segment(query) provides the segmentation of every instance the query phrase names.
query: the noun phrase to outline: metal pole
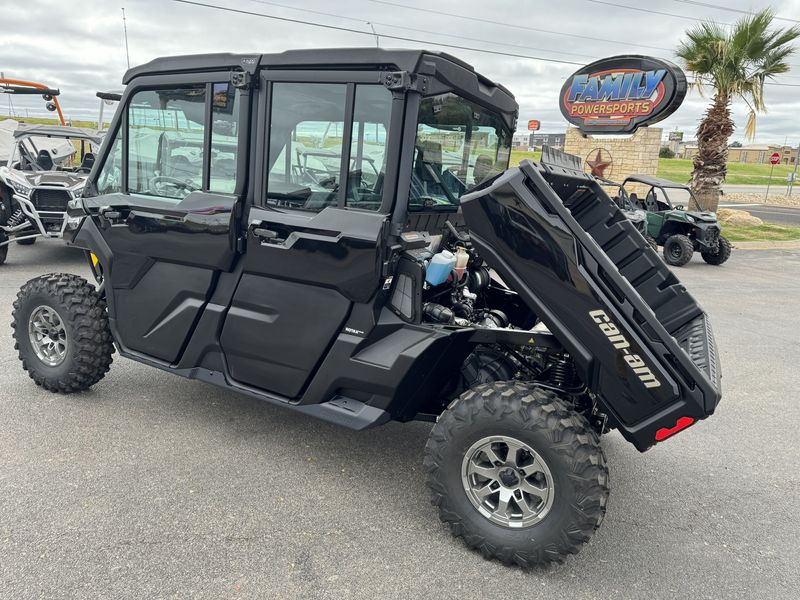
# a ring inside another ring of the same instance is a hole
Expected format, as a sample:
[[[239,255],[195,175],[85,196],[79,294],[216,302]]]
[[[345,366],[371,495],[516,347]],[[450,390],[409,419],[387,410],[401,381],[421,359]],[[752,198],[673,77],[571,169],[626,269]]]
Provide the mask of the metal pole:
[[[797,176],[798,166],[799,161],[800,163],[800,144],[798,144],[798,152],[796,156],[794,168],[792,176],[792,179],[789,184],[788,195],[791,196],[794,182]]]
[[[376,41],[376,47],[380,47],[380,44],[379,37],[372,23],[371,22],[367,22],[371,29]]]
[[[774,171],[774,167],[775,165],[771,163],[771,167],[770,174],[766,191],[764,201],[765,205],[766,204],[768,200],[767,201],[770,186],[773,172]]]
[[[123,24],[124,32],[125,46],[126,54],[127,68],[130,69],[130,63],[129,54],[128,41],[126,21],[125,8],[123,7],[120,9],[122,10]]]

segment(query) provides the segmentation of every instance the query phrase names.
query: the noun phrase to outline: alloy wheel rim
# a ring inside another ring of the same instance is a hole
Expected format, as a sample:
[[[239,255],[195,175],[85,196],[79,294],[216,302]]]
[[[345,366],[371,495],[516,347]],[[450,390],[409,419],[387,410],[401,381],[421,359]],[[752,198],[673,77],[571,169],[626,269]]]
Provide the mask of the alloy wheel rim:
[[[61,318],[54,309],[46,305],[42,305],[33,310],[29,319],[28,329],[31,346],[38,359],[46,365],[52,367],[58,366],[65,360],[68,348],[68,339],[65,326]]]
[[[531,446],[509,436],[497,435],[483,438],[474,443],[465,454],[462,464],[462,481],[467,497],[480,514],[494,523],[511,528],[520,528],[532,526],[545,518],[552,507],[555,493],[553,478],[545,461]]]

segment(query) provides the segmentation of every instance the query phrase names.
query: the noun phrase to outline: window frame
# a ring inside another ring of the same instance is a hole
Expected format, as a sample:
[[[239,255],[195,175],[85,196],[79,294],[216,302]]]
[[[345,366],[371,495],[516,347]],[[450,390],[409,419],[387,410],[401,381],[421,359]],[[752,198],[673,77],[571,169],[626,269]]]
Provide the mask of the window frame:
[[[336,206],[331,208],[386,215],[392,212],[398,179],[403,121],[405,114],[405,91],[387,90],[391,95],[391,108],[387,130],[386,167],[381,204],[378,210],[372,210],[347,206],[346,199],[351,153],[356,90],[359,85],[378,85],[384,87],[383,82],[384,71],[371,70],[365,71],[338,71],[300,70],[284,71],[267,69],[260,72],[262,85],[260,90],[264,97],[259,103],[256,123],[257,131],[264,132],[264,136],[256,136],[259,140],[257,167],[254,173],[254,189],[253,204],[264,209],[312,216],[322,212],[273,206],[267,203],[270,141],[273,98],[273,85],[281,83],[312,84],[346,84],[343,145]]]
[[[154,75],[138,78],[127,86],[120,101],[114,118],[104,139],[102,160],[97,170],[98,177],[105,167],[111,153],[105,149],[110,148],[117,135],[121,135],[122,143],[121,192],[114,192],[129,197],[153,199],[154,202],[161,202],[164,197],[152,195],[144,195],[129,191],[129,111],[132,99],[139,91],[168,90],[203,85],[206,90],[204,113],[203,164],[201,189],[195,192],[227,196],[241,196],[245,189],[247,160],[237,160],[235,188],[233,193],[210,191],[210,148],[212,128],[211,115],[213,96],[213,84],[230,83],[232,69],[221,71],[171,74],[167,76]],[[240,98],[237,115],[237,156],[246,157],[248,151],[250,122],[249,113],[251,91],[239,89]],[[112,140],[111,145],[106,146],[106,140]],[[96,187],[96,180],[91,183]]]

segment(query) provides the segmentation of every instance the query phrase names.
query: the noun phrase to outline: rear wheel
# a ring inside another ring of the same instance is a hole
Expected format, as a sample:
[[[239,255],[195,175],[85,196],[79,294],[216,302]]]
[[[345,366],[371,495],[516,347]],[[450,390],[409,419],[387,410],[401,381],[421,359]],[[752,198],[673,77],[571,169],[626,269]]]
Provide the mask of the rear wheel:
[[[731,254],[732,248],[731,243],[724,237],[720,235],[718,248],[716,253],[706,252],[702,252],[701,255],[705,262],[712,265],[720,265],[727,261]]]
[[[23,366],[35,383],[52,392],[71,393],[85,390],[102,379],[109,369],[114,351],[107,316],[105,302],[90,283],[81,277],[65,274],[51,274],[31,280],[21,288],[14,303],[12,328],[16,348]]]
[[[29,239],[16,240],[16,243],[20,245],[31,245],[35,244],[36,238],[27,238]]]
[[[523,566],[562,561],[567,555],[576,553],[588,541],[603,519],[609,491],[606,461],[597,436],[584,417],[575,412],[553,392],[518,382],[495,382],[474,387],[455,400],[439,418],[426,445],[424,462],[433,503],[438,506],[441,520],[449,524],[451,532],[485,557]]]
[[[676,266],[682,266],[690,261],[694,252],[693,244],[690,238],[681,234],[678,234],[668,237],[664,244],[663,249],[665,260],[669,265]]]
[[[654,251],[658,251],[658,246],[656,240],[652,237],[648,235],[645,235],[645,239],[650,246]]]

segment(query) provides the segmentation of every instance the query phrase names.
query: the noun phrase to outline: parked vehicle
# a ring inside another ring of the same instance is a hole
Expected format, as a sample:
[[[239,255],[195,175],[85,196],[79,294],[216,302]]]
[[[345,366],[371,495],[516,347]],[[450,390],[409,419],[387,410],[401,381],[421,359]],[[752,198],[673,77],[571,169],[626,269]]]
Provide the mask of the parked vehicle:
[[[625,179],[622,188],[632,188],[632,184],[649,187],[642,200],[634,191],[628,194],[630,201],[647,212],[648,232],[663,249],[665,261],[672,266],[682,266],[689,262],[694,252],[699,252],[706,263],[714,265],[720,265],[727,261],[730,256],[732,248],[731,243],[723,236],[715,212],[686,210],[692,205],[697,206],[690,188],[686,185],[647,175],[634,175]]]
[[[654,238],[649,235],[647,212],[635,205],[630,199],[623,185],[604,179],[599,181],[604,188],[609,187],[612,189],[612,193],[611,198],[626,218],[628,218],[647,243],[656,251],[659,249]]]
[[[102,137],[89,131],[75,127],[40,125],[19,125],[13,132],[13,146],[6,162],[0,168],[0,265],[6,260],[9,243],[14,240],[21,244],[33,244],[37,237],[61,237],[64,228],[67,205],[81,194],[95,159],[95,154],[101,143]]]
[[[40,387],[63,394],[85,390],[106,376],[115,344],[122,356],[186,378],[197,379],[356,430],[392,421],[435,421],[425,452],[424,466],[433,501],[453,533],[485,556],[521,565],[558,561],[579,550],[602,522],[609,493],[609,475],[599,437],[615,428],[641,452],[713,413],[720,399],[719,367],[707,316],[590,175],[573,158],[549,150],[542,161],[507,169],[519,107],[510,93],[449,54],[411,50],[339,49],[294,51],[271,55],[214,55],[162,58],[127,71],[124,94],[83,197],[71,203],[65,238],[86,251],[99,286],[71,274],[48,274],[24,284],[13,306],[14,335],[23,367]]]

